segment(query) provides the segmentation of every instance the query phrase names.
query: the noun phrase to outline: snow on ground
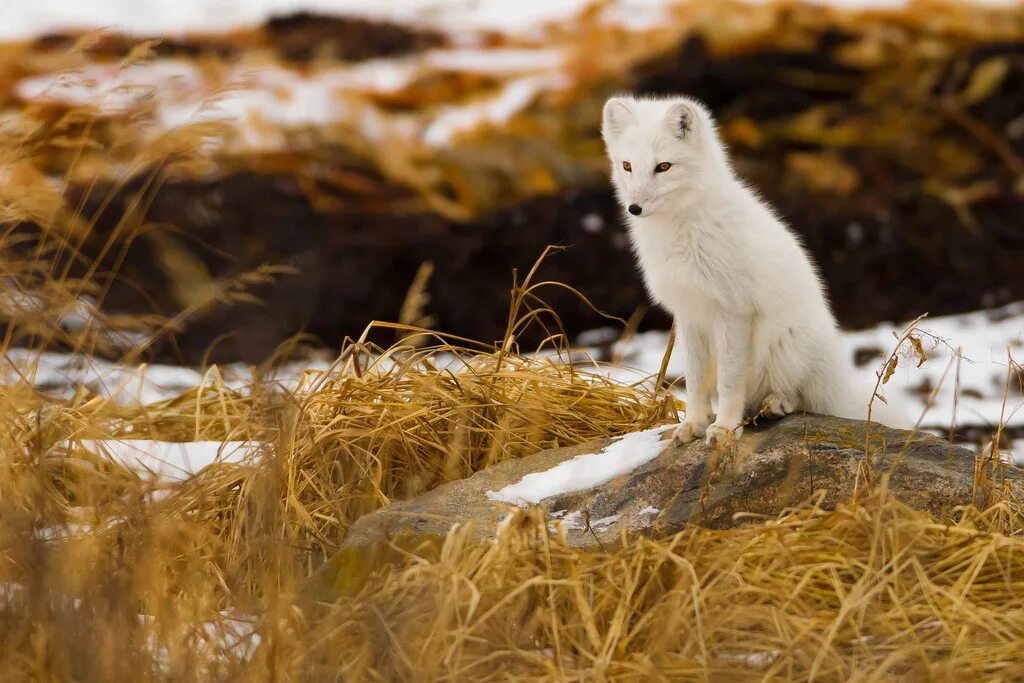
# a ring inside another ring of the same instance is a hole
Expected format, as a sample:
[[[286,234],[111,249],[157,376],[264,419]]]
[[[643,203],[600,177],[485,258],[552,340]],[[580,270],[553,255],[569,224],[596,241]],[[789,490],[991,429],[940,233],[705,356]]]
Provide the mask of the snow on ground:
[[[749,668],[758,670],[766,668],[776,661],[782,653],[778,650],[759,650],[748,652],[720,652],[716,654],[716,657],[722,660],[730,662],[737,662]]]
[[[1011,371],[1011,358],[1015,364],[1024,363],[1024,301],[1000,309],[924,320],[917,325],[926,334],[921,337],[928,359],[921,368],[915,368],[916,360],[901,367],[888,385],[890,391],[896,390],[917,410],[915,417],[923,415],[922,424],[928,426],[945,426],[956,424],[996,426],[1000,422],[1012,426],[1024,426],[1024,373],[1019,366]],[[882,325],[868,330],[846,333],[845,339],[851,352],[875,349],[890,350],[894,345],[892,326]],[[859,370],[865,379],[874,379],[881,358],[864,364]],[[933,408],[926,410],[925,401],[937,386]]]
[[[206,467],[215,463],[239,463],[256,454],[260,453],[263,445],[259,443],[243,441],[225,441],[168,442],[148,440],[112,439],[108,440],[83,440],[77,443],[81,448],[138,472],[143,478],[171,482],[186,480]],[[69,449],[75,446],[75,442],[65,442],[64,446]]]
[[[568,87],[570,83],[568,79],[557,74],[522,77],[505,84],[500,93],[495,97],[473,104],[445,107],[423,132],[422,140],[431,147],[443,147],[451,143],[458,134],[471,131],[483,125],[499,125],[507,122],[519,112],[525,109],[542,92]]]
[[[640,31],[664,25],[671,8],[688,0],[553,0],[515,3],[504,0],[272,0],[237,1],[180,0],[174,3],[103,0],[69,3],[64,0],[6,0],[0,4],[0,41],[43,33],[65,27],[93,28],[114,27],[136,34],[165,35],[197,30],[212,32],[260,22],[272,15],[307,10],[339,15],[350,14],[436,28],[453,34],[464,47],[428,51],[420,54],[321,67],[312,72],[278,65],[243,63],[227,66],[216,83],[207,82],[211,72],[190,59],[160,58],[139,65],[89,64],[77,73],[46,74],[26,78],[15,84],[15,94],[27,101],[53,101],[71,105],[92,105],[109,116],[143,106],[154,108],[157,126],[144,128],[152,136],[188,123],[216,120],[228,124],[239,134],[233,142],[251,150],[277,149],[287,144],[283,129],[353,122],[372,140],[417,142],[442,148],[459,135],[484,125],[505,123],[544,93],[562,90],[572,82],[566,72],[567,55],[560,49],[488,47],[478,38],[486,31],[533,34],[552,24],[571,29],[574,21],[585,9],[600,5],[598,16],[609,23]],[[483,73],[508,80],[494,92],[470,102],[451,103],[430,113],[385,112],[368,104],[360,95],[395,93],[427,73]],[[901,6],[900,0],[834,1],[830,4],[849,6]]]
[[[220,652],[236,656],[246,661],[252,657],[261,642],[261,637],[257,631],[259,621],[257,617],[234,610],[221,610],[217,620],[200,623],[193,626],[194,631],[190,635],[195,634],[214,647]],[[155,632],[148,635],[147,645],[155,657],[157,666],[161,673],[170,674],[170,656],[166,647],[162,645]],[[148,625],[157,625],[156,617],[148,614],[137,614],[136,617],[140,623]]]
[[[133,35],[178,35],[186,33],[214,33],[261,24],[269,18],[304,11],[333,16],[349,15],[409,25],[429,27],[458,36],[483,32],[535,35],[546,25],[565,23],[598,0],[536,0],[516,2],[508,0],[177,0],[170,2],[162,0],[5,0],[0,6],[0,41],[18,40],[63,30],[88,30],[108,27]],[[632,26],[648,27],[657,23],[666,7],[684,3],[688,0],[617,0],[607,4],[604,11],[609,20]],[[856,9],[898,9],[908,5],[910,0],[809,0],[814,4]],[[975,0],[979,5],[1012,6],[1020,0]],[[747,0],[753,3],[762,3],[767,0]]]
[[[1024,439],[1012,439],[1007,447],[1000,447],[998,458],[1001,462],[1014,464],[1020,467],[1024,467]],[[988,459],[992,456],[991,442],[987,442],[982,444],[974,443],[964,443],[960,445],[982,455],[983,458]]]
[[[146,405],[174,398],[186,391],[201,386],[214,387],[218,385],[230,390],[243,391],[253,382],[252,369],[242,364],[234,364],[221,367],[217,372],[202,373],[192,368],[162,364],[129,366],[79,354],[50,352],[38,352],[25,349],[11,349],[0,360],[0,386],[29,381],[36,387],[51,395],[66,398],[72,397],[81,386],[95,394],[125,406]],[[323,371],[331,366],[323,360],[287,363],[266,380],[275,382],[285,389],[295,389],[303,379],[305,373]]]
[[[512,34],[536,34],[544,25],[565,23],[597,0],[552,0],[521,2],[501,0],[178,0],[171,2],[156,0],[75,0],[5,0],[0,7],[0,41],[18,40],[62,30],[87,30],[107,27],[133,35],[178,35],[186,33],[213,33],[258,25],[270,18],[304,11],[333,16],[353,16],[441,30],[456,36],[484,32],[502,32]],[[646,18],[648,24],[655,21],[664,7],[673,3],[662,0],[619,0],[613,5],[623,5],[614,12],[633,22]]]
[[[655,458],[663,450],[662,435],[671,425],[628,434],[616,440],[597,453],[579,455],[546,471],[528,474],[518,482],[505,487],[496,492],[489,490],[486,494],[489,500],[522,505],[535,504],[554,495],[590,489],[628,472]]]
[[[948,428],[951,424],[995,427],[1001,420],[1009,426],[1024,426],[1024,393],[1015,379],[1011,383],[1004,409],[1003,399],[1009,368],[1007,353],[1012,353],[1016,363],[1024,363],[1024,301],[1000,309],[925,319],[918,324],[924,349],[930,358],[918,369],[915,360],[909,357],[901,361],[901,367],[881,391],[887,398],[905,402],[914,420],[923,415],[922,426]],[[613,363],[599,367],[601,372],[621,381],[637,382],[656,374],[660,368],[668,340],[668,332],[653,331],[639,334],[613,346]],[[882,324],[870,329],[844,332],[844,344],[857,365],[856,386],[862,388],[866,406],[877,378],[875,373],[897,342],[892,333],[904,331],[905,325]],[[683,374],[682,347],[677,343],[668,366],[668,377],[675,378]],[[583,343],[600,341],[603,331],[595,331],[583,337]],[[936,387],[934,406],[926,410],[925,401]],[[957,348],[963,358],[955,363]]]
[[[0,378],[5,384],[13,384],[24,378],[48,393],[63,397],[71,397],[79,386],[86,387],[121,404],[150,404],[181,393],[202,383],[202,376],[196,371],[188,368],[171,366],[152,366],[128,367],[81,355],[50,352],[37,353],[23,348],[9,350],[2,362]]]
[[[564,51],[552,49],[436,49],[413,57],[386,58],[320,68],[311,73],[279,65],[244,63],[229,68],[216,83],[208,83],[199,64],[185,59],[162,58],[135,65],[89,64],[76,72],[36,76],[23,79],[15,85],[15,94],[24,101],[61,103],[67,106],[92,106],[105,115],[122,115],[140,106],[153,107],[155,124],[145,131],[152,136],[193,122],[220,121],[237,131],[240,144],[249,149],[273,149],[284,145],[283,130],[328,126],[355,119],[364,135],[375,140],[407,140],[437,147],[449,144],[455,136],[486,124],[502,124],[530,105],[539,94],[569,87]],[[428,74],[445,72],[484,73],[507,80],[494,92],[470,101],[419,113],[383,112],[362,100],[367,94],[393,94]]]
[[[906,359],[883,391],[889,400],[905,400],[915,418],[925,410],[924,402],[946,373],[932,408],[925,413],[921,425],[941,433],[955,425],[979,428],[985,439],[1000,421],[1014,430],[1009,457],[1024,464],[1024,438],[1019,438],[1024,424],[1024,392],[1014,378],[1003,403],[1008,367],[1007,350],[1014,354],[1017,362],[1024,361],[1024,301],[1004,308],[924,320],[918,324],[929,359],[918,369],[914,360]],[[79,355],[12,349],[0,361],[0,386],[30,381],[44,393],[67,398],[83,387],[123,405],[144,405],[170,399],[199,385],[246,391],[253,380],[252,369],[242,365],[224,366],[216,372],[168,365],[128,366]],[[570,485],[574,491],[589,488],[631,469],[658,455],[660,429],[627,436],[600,453],[578,457],[539,477],[533,475],[492,495],[494,500],[535,502]],[[146,475],[179,482],[216,460],[236,462],[259,450],[260,444],[199,442],[188,444],[126,440],[83,442],[85,449],[113,458]],[[630,383],[647,382],[658,372],[668,339],[667,332],[652,331],[612,344],[613,362],[589,364],[577,357],[577,367],[582,371]],[[895,345],[894,333],[905,326],[881,325],[867,330],[844,333],[844,342],[852,358],[862,361],[857,372],[867,402],[883,357]],[[287,391],[309,386],[308,373],[321,373],[332,368],[328,360],[289,363],[267,379]],[[579,337],[590,357],[600,357],[599,348],[615,339],[615,330],[596,330]],[[669,379],[682,376],[682,350],[677,346],[668,366]],[[465,368],[458,358],[437,361],[455,373]],[[960,349],[962,359],[950,367],[956,349]]]
[[[185,391],[205,383],[203,375],[194,369],[167,365],[126,366],[82,355],[50,352],[37,352],[21,349],[12,349],[0,361],[0,382],[9,385],[25,379],[49,393],[66,398],[72,396],[79,387],[86,387],[98,395],[103,396],[123,405],[144,405],[175,397]],[[228,386],[242,386],[241,381],[227,382]]]
[[[1004,408],[1003,397],[1008,371],[1007,351],[1013,354],[1016,363],[1024,363],[1024,301],[998,309],[922,320],[918,327],[928,334],[921,337],[929,359],[918,369],[914,360],[906,359],[882,392],[906,401],[919,416],[924,409],[924,400],[948,373],[922,423],[926,427],[948,428],[956,405],[956,425],[993,427],[1001,421],[1010,426],[1024,426],[1024,393],[1014,379],[1011,383]],[[172,398],[194,387],[220,385],[233,390],[244,390],[252,381],[251,368],[240,364],[221,366],[217,373],[170,365],[127,366],[81,355],[12,349],[0,361],[0,386],[27,380],[53,396],[71,397],[80,386],[125,405],[144,405]],[[593,364],[578,360],[579,369],[627,383],[644,382],[659,371],[668,340],[668,332],[650,331],[612,344],[612,362]],[[854,360],[860,362],[857,371],[867,402],[883,357],[895,346],[894,331],[902,331],[903,325],[882,324],[868,330],[844,332],[844,344]],[[306,372],[323,372],[332,366],[327,359],[291,363],[277,370],[270,379],[289,390],[299,386]],[[616,330],[604,329],[581,334],[577,343],[590,358],[601,356],[597,348],[616,339]],[[668,366],[669,379],[682,376],[682,348],[677,344]],[[457,358],[437,361],[456,373],[462,366]],[[960,349],[962,360],[947,370],[955,349]]]

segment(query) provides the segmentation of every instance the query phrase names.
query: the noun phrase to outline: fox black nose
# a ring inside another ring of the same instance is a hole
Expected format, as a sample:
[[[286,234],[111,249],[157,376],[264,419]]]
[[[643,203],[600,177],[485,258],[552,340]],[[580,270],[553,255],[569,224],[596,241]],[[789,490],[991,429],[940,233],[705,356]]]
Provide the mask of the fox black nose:
[[[629,213],[635,216],[642,214],[642,209],[639,205],[634,203],[629,205],[628,208]]]

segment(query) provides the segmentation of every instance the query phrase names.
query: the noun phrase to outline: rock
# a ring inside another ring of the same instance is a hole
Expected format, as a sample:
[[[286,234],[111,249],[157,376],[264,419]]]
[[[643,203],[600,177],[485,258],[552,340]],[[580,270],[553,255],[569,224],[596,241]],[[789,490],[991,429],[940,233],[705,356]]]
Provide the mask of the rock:
[[[822,507],[832,508],[887,475],[890,489],[903,503],[948,520],[957,506],[974,504],[982,507],[997,501],[994,481],[975,483],[976,454],[936,437],[872,425],[870,431],[870,464],[864,458],[867,426],[864,422],[814,415],[794,415],[779,421],[748,427],[733,452],[717,452],[700,442],[674,447],[666,439],[661,453],[636,469],[590,489],[541,499],[539,506],[555,524],[561,525],[571,546],[608,548],[619,543],[624,534],[662,537],[694,524],[712,528],[726,528],[745,523],[758,516],[772,516],[819,495]],[[387,555],[382,540],[401,539],[401,547],[425,543],[437,547],[454,524],[469,524],[472,537],[483,538],[492,534],[513,506],[491,500],[487,494],[516,483],[528,474],[546,471],[579,455],[598,452],[615,439],[546,451],[490,467],[468,478],[443,485],[415,499],[389,505],[356,521],[337,556],[317,579],[345,592]],[[1006,466],[997,479],[1013,493],[1024,494],[1024,469]]]

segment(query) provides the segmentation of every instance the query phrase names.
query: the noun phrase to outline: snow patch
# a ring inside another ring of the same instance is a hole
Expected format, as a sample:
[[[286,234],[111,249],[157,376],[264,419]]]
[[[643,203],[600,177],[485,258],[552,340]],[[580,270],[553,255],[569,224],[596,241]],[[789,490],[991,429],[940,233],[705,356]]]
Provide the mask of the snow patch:
[[[590,520],[590,527],[593,529],[605,528],[612,525],[621,518],[620,513],[608,516]]]
[[[1010,442],[1009,448],[1000,448],[999,453],[999,460],[1004,463],[1015,465],[1019,467],[1024,467],[1024,439],[1015,439]],[[957,445],[982,454],[986,458],[991,457],[991,452],[990,443],[979,444],[975,443],[958,443]],[[937,432],[937,436],[943,437],[943,434]]]
[[[543,91],[565,87],[565,52],[560,49],[461,49],[438,49],[411,57],[369,60],[358,64],[323,67],[312,73],[280,66],[245,64],[235,66],[216,82],[208,82],[199,65],[182,59],[164,58],[125,67],[111,64],[90,64],[75,72],[35,76],[18,81],[13,91],[24,101],[56,102],[68,106],[89,106],[108,116],[123,115],[141,106],[152,107],[157,125],[145,129],[150,136],[191,123],[217,121],[238,132],[238,144],[250,149],[277,149],[289,144],[284,130],[352,122],[369,138],[379,140],[421,138],[434,147],[447,144],[457,135],[485,124],[502,125],[526,107]],[[478,101],[441,107],[424,124],[402,114],[387,114],[369,104],[353,109],[352,96],[395,93],[425,75],[446,71],[488,74],[509,79],[496,95]]]
[[[369,19],[436,28],[455,35],[485,31],[497,31],[509,33],[532,33],[545,24],[568,21],[596,0],[546,0],[542,2],[509,2],[505,0],[316,0],[179,0],[172,2],[157,0],[141,0],[131,3],[120,0],[96,0],[77,2],[62,0],[5,0],[0,7],[0,40],[16,40],[62,30],[87,30],[107,27],[133,35],[178,35],[191,32],[213,33],[260,24],[272,17],[305,11],[332,16],[357,16]]]
[[[882,389],[882,395],[906,403],[913,421],[923,414],[922,426],[947,428],[954,422],[962,426],[994,426],[1002,420],[1008,426],[1024,426],[1024,396],[1012,382],[1004,410],[1003,397],[1009,367],[1007,352],[1012,354],[1016,363],[1024,363],[1024,301],[996,309],[924,319],[917,326],[932,336],[921,337],[928,358],[921,368],[916,367],[916,360],[906,360]],[[614,363],[599,366],[591,371],[619,382],[638,382],[649,378],[659,371],[668,341],[668,331],[647,331],[612,345],[611,351]],[[893,334],[902,332],[906,324],[885,323],[866,330],[843,332],[843,343],[852,360],[861,355],[862,364],[855,368],[854,386],[863,389],[865,407],[884,356],[890,353],[896,343]],[[684,375],[683,344],[677,340],[666,372],[670,379]],[[963,357],[957,369],[955,361],[943,382],[942,376],[958,347]],[[925,403],[932,389],[940,385],[933,407],[925,412]],[[580,336],[581,342],[601,339],[602,334]]]
[[[186,391],[201,386],[212,387],[218,383],[227,389],[245,393],[255,380],[252,367],[242,364],[230,364],[204,374],[193,368],[159,364],[132,365],[115,363],[82,354],[32,351],[28,349],[10,349],[0,360],[0,386],[27,382],[49,395],[70,398],[81,387],[121,405],[129,406],[146,405],[174,398]],[[307,360],[285,364],[263,379],[287,390],[299,390],[308,385],[308,377],[328,370],[332,366],[327,360]]]
[[[83,440],[77,443],[83,449],[134,470],[146,478],[168,481],[184,481],[213,463],[238,463],[261,451],[263,444],[244,441],[228,441],[166,442],[165,441],[141,440]],[[75,442],[65,442],[64,446],[70,449],[75,446]]]
[[[661,438],[663,432],[676,425],[669,425],[627,434],[613,442],[597,453],[579,455],[548,470],[529,474],[516,483],[505,487],[496,492],[486,491],[487,498],[496,502],[504,502],[524,506],[537,503],[552,496],[590,489],[631,471],[655,458],[664,448]],[[596,523],[592,519],[591,526]]]
[[[121,405],[149,404],[170,398],[203,383],[203,375],[194,369],[166,365],[136,366],[120,365],[84,355],[34,351],[25,349],[10,349],[0,361],[0,384],[10,385],[26,380],[43,391],[62,397],[70,397],[82,386]]]
[[[920,369],[904,362],[884,389],[884,393],[894,392],[912,406],[911,417],[915,420],[924,413],[922,424],[927,426],[972,425],[995,425],[1001,421],[1010,426],[1024,425],[1024,398],[1012,382],[1004,411],[1003,398],[1009,367],[1007,352],[1013,354],[1017,363],[1024,361],[1024,301],[998,309],[925,319],[917,326],[931,335],[921,338],[929,358]],[[902,331],[904,325],[883,324],[867,330],[844,333],[844,340],[851,355],[859,349],[881,349],[888,354],[896,342],[892,333]],[[863,383],[873,386],[881,359],[873,359],[857,369]],[[937,386],[933,407],[925,413],[925,400]],[[954,353],[959,348],[962,358],[958,368]],[[944,381],[942,375],[953,361]]]
[[[597,0],[551,0],[523,2],[504,0],[287,0],[141,0],[132,3],[121,0],[5,0],[0,5],[0,40],[19,40],[57,31],[109,28],[132,35],[157,36],[191,33],[214,33],[261,24],[270,18],[304,11],[331,16],[351,16],[435,29],[463,39],[485,32],[541,37],[546,26],[565,24],[597,4]],[[686,4],[687,0],[614,0],[605,6],[600,15],[603,21],[633,29],[655,28],[663,21],[667,11],[676,6]],[[909,0],[808,0],[813,4],[850,9],[900,9],[908,6]],[[977,0],[978,4],[1011,7],[1020,0]],[[762,4],[766,0],[746,0],[752,4]]]
[[[562,68],[567,60],[563,50],[550,48],[540,49],[511,48],[479,49],[475,48],[460,48],[428,51],[422,55],[422,62],[431,68],[469,73],[482,73],[492,75],[503,75],[521,73],[532,71],[548,71]]]
[[[473,104],[445,107],[423,133],[423,142],[434,147],[442,147],[450,144],[457,135],[476,129],[485,124],[498,125],[506,123],[514,116],[526,108],[541,92],[567,86],[567,80],[558,73],[557,75],[533,76],[514,79],[504,85],[500,93],[492,98]]]

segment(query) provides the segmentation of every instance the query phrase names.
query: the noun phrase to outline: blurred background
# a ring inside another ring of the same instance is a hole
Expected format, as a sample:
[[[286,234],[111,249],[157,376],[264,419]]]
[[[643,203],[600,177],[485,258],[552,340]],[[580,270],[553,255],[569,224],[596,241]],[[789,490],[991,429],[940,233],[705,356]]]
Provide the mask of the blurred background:
[[[2,201],[19,210],[19,235],[41,229],[73,236],[56,254],[67,277],[102,277],[98,292],[82,290],[65,328],[153,315],[174,320],[173,331],[149,339],[127,329],[108,336],[99,354],[194,368],[208,362],[253,364],[277,357],[328,358],[375,320],[418,326],[489,343],[504,337],[514,273],[521,279],[549,244],[565,247],[542,260],[536,279],[563,282],[579,292],[551,287],[545,294],[569,339],[586,347],[595,360],[655,373],[667,342],[668,316],[648,305],[609,184],[599,131],[600,107],[610,93],[683,93],[704,99],[717,116],[738,168],[796,228],[819,264],[857,365],[871,376],[890,351],[893,328],[926,312],[935,336],[924,341],[933,363],[902,379],[901,389],[923,405],[953,359],[961,381],[939,387],[943,413],[931,426],[996,424],[1004,408],[1008,372],[1021,384],[1006,351],[1021,344],[1024,256],[1024,14],[1017,2],[746,2],[643,0],[472,1],[264,0],[257,2],[79,2],[7,0],[0,10],[0,106],[6,140],[17,140],[19,153],[0,166]],[[396,333],[371,330],[369,340],[388,345]],[[517,341],[529,346],[551,331],[537,329]]]

